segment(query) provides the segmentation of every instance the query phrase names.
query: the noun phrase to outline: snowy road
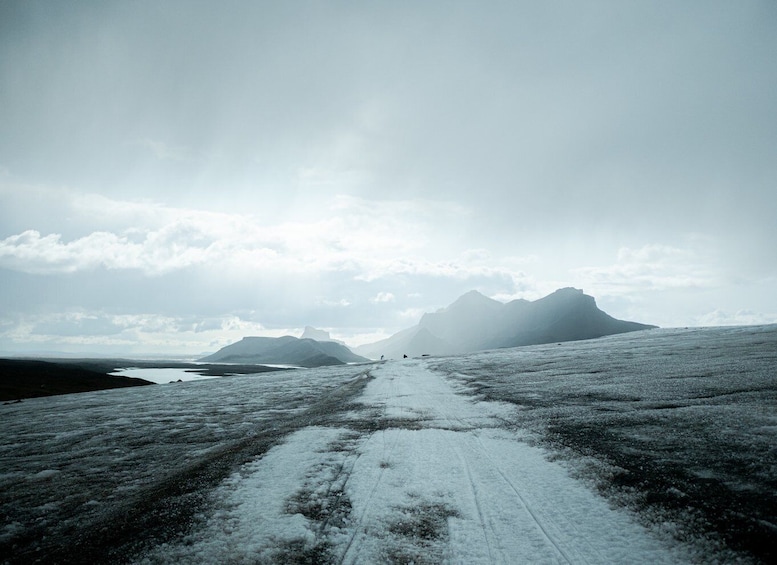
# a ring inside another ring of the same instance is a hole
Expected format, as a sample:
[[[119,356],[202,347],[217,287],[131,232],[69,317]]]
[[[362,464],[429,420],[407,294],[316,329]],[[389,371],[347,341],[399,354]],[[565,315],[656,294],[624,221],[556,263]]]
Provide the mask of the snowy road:
[[[508,404],[476,402],[458,393],[453,382],[425,367],[425,362],[412,361],[388,362],[370,371],[371,380],[358,400],[361,408],[343,414],[342,428],[306,428],[231,478],[216,496],[220,509],[178,545],[166,545],[146,555],[147,562],[217,562],[227,555],[232,563],[272,562],[397,563],[622,563],[636,559],[652,563],[682,563],[682,553],[668,550],[622,512],[610,509],[605,501],[569,477],[564,467],[545,460],[543,451],[522,441],[519,434],[501,429],[516,409]]]
[[[676,563],[769,561],[774,542],[777,426],[777,327],[744,330],[666,331],[568,344],[481,353],[460,357],[412,359],[369,365],[264,374],[32,400],[4,406],[0,450],[3,528],[0,532],[0,562],[265,563]]]

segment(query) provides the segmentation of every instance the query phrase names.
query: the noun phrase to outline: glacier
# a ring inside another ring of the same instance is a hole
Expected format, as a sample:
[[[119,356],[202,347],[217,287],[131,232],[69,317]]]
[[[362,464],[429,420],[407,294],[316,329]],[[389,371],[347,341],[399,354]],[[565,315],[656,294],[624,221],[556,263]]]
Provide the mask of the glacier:
[[[590,340],[495,350],[456,356],[431,357],[247,375],[33,399],[3,405],[0,435],[0,563],[125,563],[643,563],[773,562],[777,525],[777,326],[743,327],[649,330]]]

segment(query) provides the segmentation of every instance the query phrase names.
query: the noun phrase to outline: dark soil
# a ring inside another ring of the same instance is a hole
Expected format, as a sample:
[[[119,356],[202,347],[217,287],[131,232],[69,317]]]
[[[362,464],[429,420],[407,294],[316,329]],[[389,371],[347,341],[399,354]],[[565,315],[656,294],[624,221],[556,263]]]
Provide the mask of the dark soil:
[[[22,399],[117,388],[149,385],[153,383],[140,379],[110,375],[106,371],[94,370],[70,363],[32,360],[18,360],[0,359],[0,401],[14,401]]]
[[[225,376],[243,374],[253,374],[288,369],[255,365],[198,364],[170,361],[144,361],[117,359],[0,359],[0,402],[17,401],[22,399],[154,384],[139,378],[120,376],[109,374],[123,368],[167,368],[182,369],[205,376]]]

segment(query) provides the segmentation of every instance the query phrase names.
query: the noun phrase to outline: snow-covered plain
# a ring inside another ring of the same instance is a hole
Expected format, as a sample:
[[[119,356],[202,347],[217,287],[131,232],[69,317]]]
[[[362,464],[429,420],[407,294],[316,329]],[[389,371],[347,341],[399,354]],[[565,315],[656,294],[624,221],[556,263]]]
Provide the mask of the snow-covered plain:
[[[674,563],[774,561],[777,525],[777,326],[648,331],[588,341],[485,352],[465,356],[411,359],[366,365],[260,374],[38,399],[3,406],[0,435],[1,549],[2,562],[267,563]]]

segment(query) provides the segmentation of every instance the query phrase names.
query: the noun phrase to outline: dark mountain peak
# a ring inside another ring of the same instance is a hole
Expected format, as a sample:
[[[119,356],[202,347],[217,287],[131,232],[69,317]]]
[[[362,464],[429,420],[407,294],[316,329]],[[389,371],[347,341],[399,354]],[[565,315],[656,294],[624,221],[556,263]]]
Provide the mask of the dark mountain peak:
[[[281,364],[308,367],[341,364],[367,361],[362,357],[356,355],[345,346],[332,341],[319,341],[307,338],[301,339],[291,336],[284,336],[277,338],[248,336],[235,343],[224,347],[215,353],[200,360],[202,361],[251,364]]]
[[[555,291],[550,295],[583,295],[584,293],[583,289],[579,289],[572,287],[563,287]]]
[[[557,290],[536,302],[543,301],[561,300],[589,299],[593,300],[593,297],[585,294],[583,290],[572,287],[566,287]]]
[[[595,300],[592,296],[585,294],[583,290],[570,287],[566,287],[555,291],[549,295],[534,302],[539,304],[546,303],[554,303],[565,304],[577,302],[585,302],[595,305]]]
[[[417,326],[381,342],[359,348],[367,355],[384,354],[391,356],[401,355],[400,344],[403,349],[422,350],[431,353],[461,353],[487,349],[595,338],[607,335],[653,328],[653,326],[614,319],[598,308],[594,298],[584,293],[581,289],[568,287],[559,289],[545,297],[531,302],[523,299],[514,300],[506,304],[489,298],[474,290],[463,295],[450,305],[433,313],[425,313]],[[420,341],[425,347],[414,348]]]

